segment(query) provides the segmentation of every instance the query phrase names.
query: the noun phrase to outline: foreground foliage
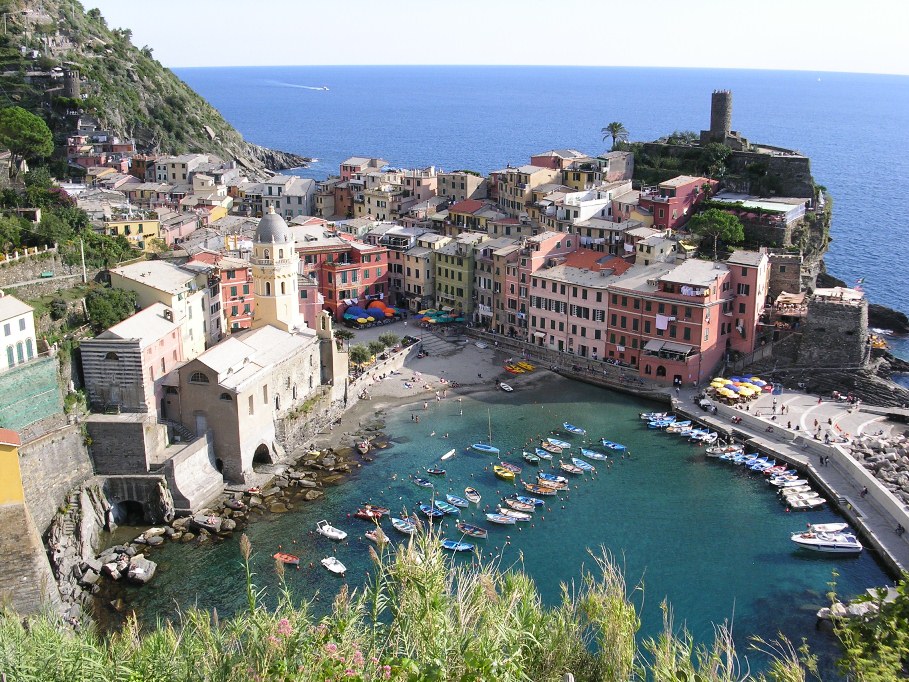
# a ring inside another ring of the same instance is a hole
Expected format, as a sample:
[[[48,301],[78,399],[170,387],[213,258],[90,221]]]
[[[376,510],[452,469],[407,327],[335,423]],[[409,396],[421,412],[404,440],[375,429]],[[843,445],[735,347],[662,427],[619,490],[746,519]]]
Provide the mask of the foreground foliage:
[[[764,645],[774,658],[767,678],[742,671],[728,629],[720,626],[712,646],[696,647],[687,631],[675,628],[670,610],[664,606],[664,632],[639,650],[634,639],[640,623],[620,569],[606,557],[594,557],[594,571],[585,573],[577,585],[563,585],[561,602],[545,608],[531,578],[517,570],[502,571],[497,564],[454,566],[430,533],[381,555],[370,549],[376,564],[364,591],[351,594],[342,586],[329,615],[316,621],[307,605],[295,606],[283,579],[283,566],[276,566],[282,587],[278,608],[273,611],[263,608],[249,568],[250,545],[245,536],[240,540],[247,573],[247,611],[221,623],[216,613],[189,610],[177,624],[164,624],[144,634],[133,618],[118,632],[104,638],[91,631],[73,632],[49,615],[23,623],[9,612],[0,616],[0,671],[10,681],[159,681],[172,680],[241,681],[408,680],[478,682],[482,680],[539,682],[559,679],[570,671],[578,681],[732,682],[739,680],[804,681],[813,661],[802,661],[787,642]]]

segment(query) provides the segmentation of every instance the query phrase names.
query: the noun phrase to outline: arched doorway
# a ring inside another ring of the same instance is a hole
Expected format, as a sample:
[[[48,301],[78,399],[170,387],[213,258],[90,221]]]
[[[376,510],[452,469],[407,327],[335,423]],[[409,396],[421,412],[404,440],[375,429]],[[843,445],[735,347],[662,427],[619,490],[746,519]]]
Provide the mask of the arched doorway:
[[[114,522],[119,525],[134,526],[143,524],[145,520],[145,511],[142,504],[133,500],[124,500],[117,502],[113,502],[111,510],[111,516]]]
[[[253,458],[253,469],[258,464],[272,464],[273,462],[270,450],[267,445],[263,443],[256,448]]]
[[[656,370],[656,376],[659,377],[665,377],[667,372],[665,366],[659,365]]]

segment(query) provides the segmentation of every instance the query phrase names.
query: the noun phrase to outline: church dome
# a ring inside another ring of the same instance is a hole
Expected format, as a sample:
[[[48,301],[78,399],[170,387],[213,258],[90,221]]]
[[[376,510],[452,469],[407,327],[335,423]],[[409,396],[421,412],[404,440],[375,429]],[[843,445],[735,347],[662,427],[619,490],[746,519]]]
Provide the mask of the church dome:
[[[268,211],[258,224],[255,235],[255,241],[258,243],[286,243],[292,240],[289,228],[286,222],[280,215],[275,213],[273,207],[269,207]]]

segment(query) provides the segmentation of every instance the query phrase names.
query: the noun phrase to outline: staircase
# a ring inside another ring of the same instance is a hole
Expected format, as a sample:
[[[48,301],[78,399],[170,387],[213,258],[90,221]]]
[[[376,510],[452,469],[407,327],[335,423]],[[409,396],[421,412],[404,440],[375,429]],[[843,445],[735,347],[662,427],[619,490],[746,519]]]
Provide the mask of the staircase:
[[[427,332],[423,332],[421,340],[423,349],[431,356],[444,356],[452,354],[462,346],[452,341],[446,340],[445,338],[433,333]]]
[[[172,442],[176,442],[189,443],[196,439],[196,434],[192,432],[181,423],[159,417],[157,421],[160,424],[167,426],[169,429],[169,436]]]

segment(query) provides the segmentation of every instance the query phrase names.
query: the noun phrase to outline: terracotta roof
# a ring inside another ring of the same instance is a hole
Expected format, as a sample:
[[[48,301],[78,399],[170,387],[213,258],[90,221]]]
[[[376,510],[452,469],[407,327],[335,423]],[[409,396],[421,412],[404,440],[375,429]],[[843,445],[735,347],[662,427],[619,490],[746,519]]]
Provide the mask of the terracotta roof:
[[[631,267],[631,264],[618,257],[589,249],[580,249],[567,255],[563,264],[567,267],[586,269],[593,271],[608,270],[613,270],[615,275],[621,275]]]
[[[17,432],[13,430],[4,428],[0,428],[0,444],[5,445],[12,445],[17,447],[21,445],[21,440]]]
[[[449,213],[461,213],[472,214],[486,206],[486,203],[478,200],[471,199],[467,199],[456,203],[448,208]]]

